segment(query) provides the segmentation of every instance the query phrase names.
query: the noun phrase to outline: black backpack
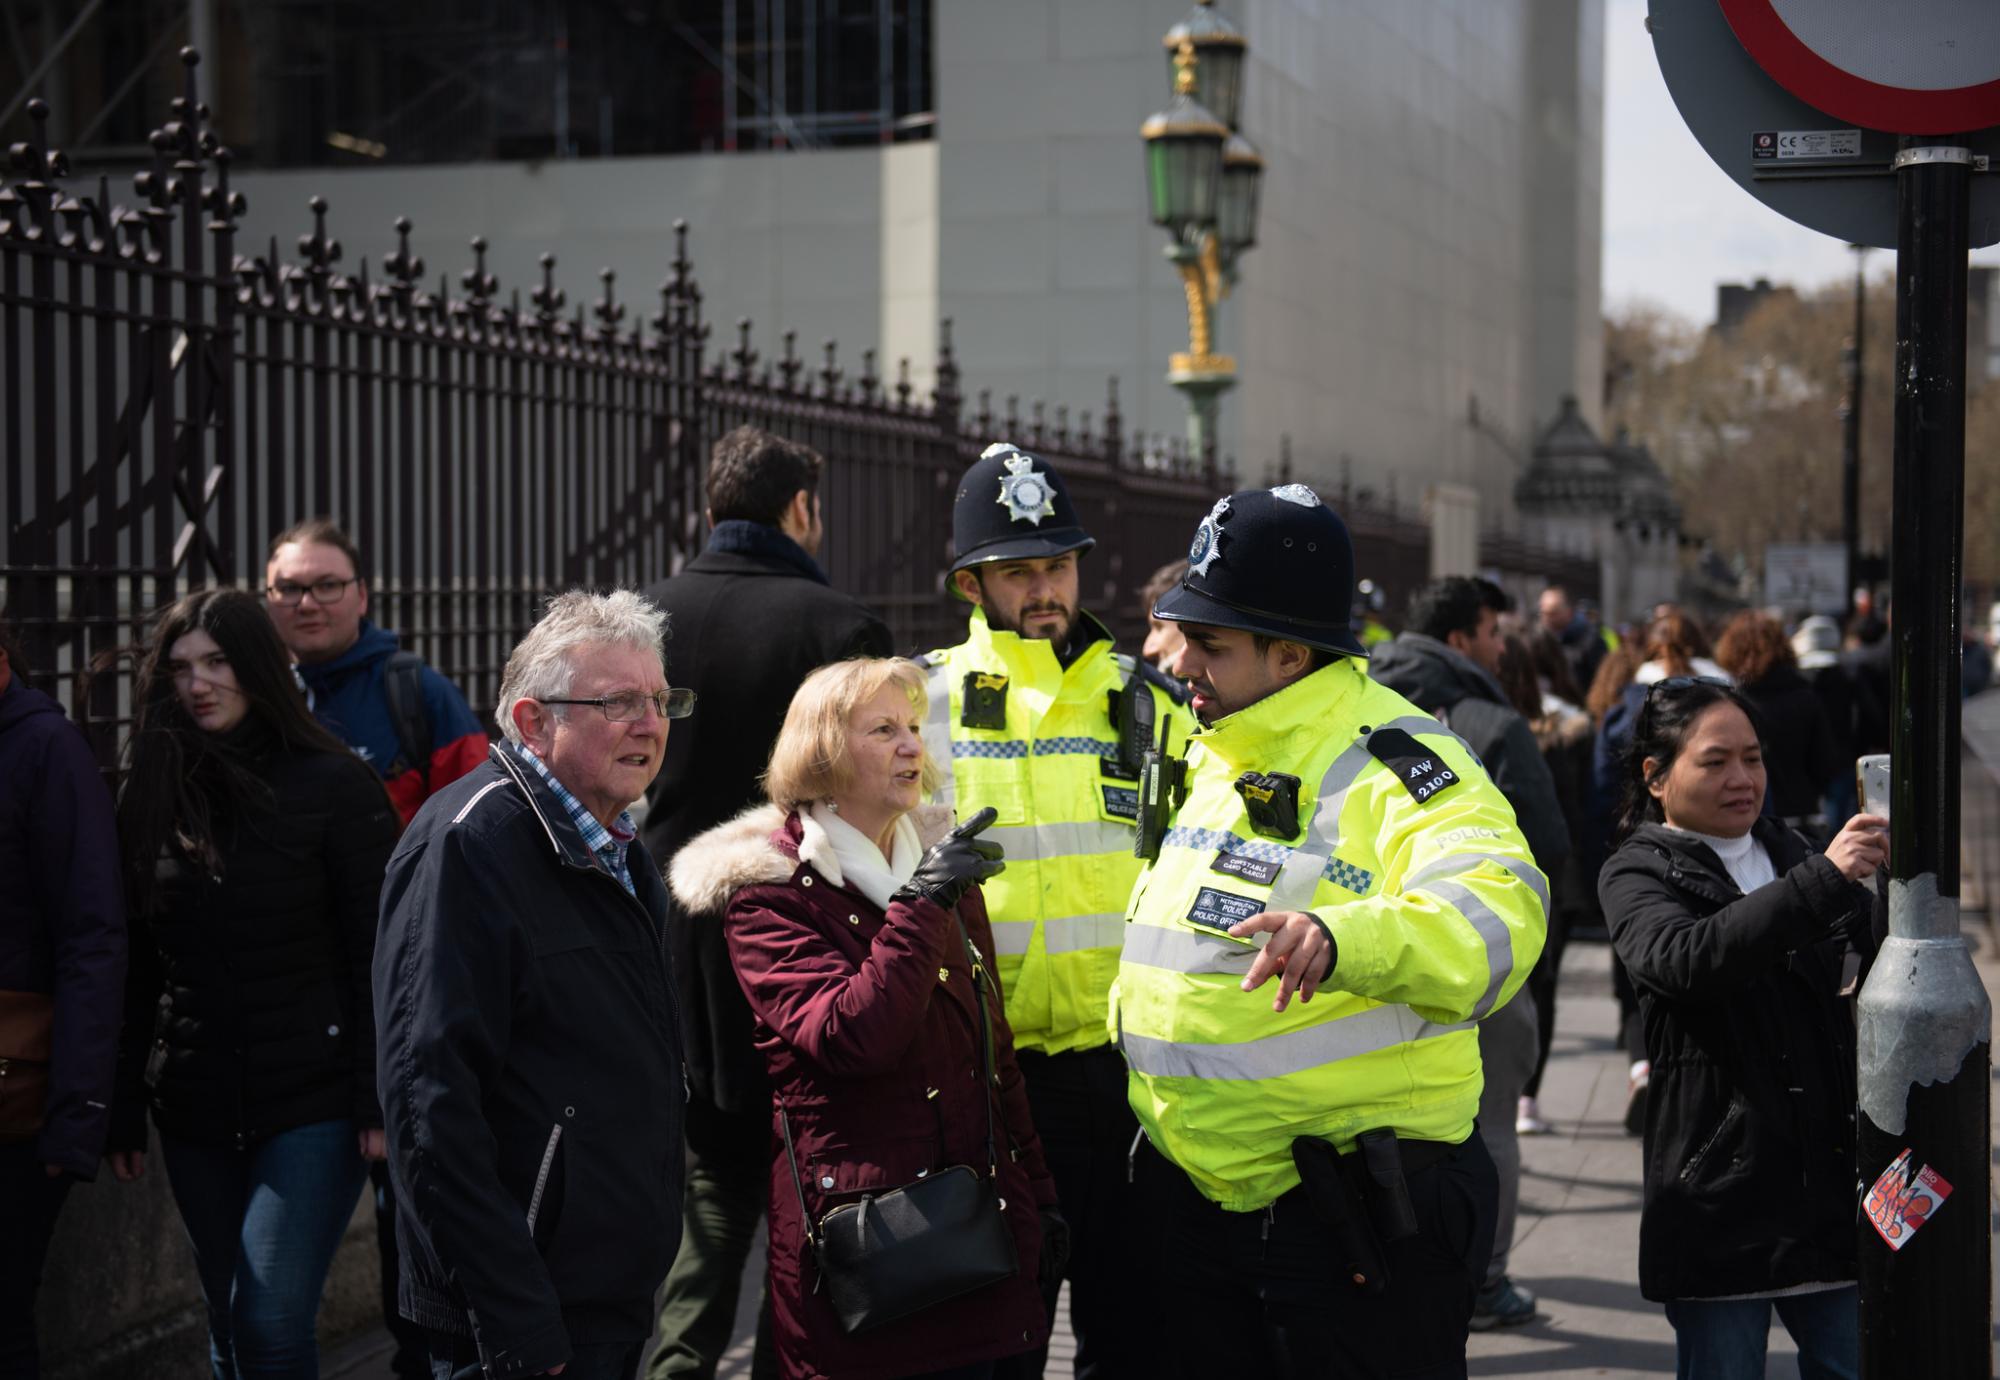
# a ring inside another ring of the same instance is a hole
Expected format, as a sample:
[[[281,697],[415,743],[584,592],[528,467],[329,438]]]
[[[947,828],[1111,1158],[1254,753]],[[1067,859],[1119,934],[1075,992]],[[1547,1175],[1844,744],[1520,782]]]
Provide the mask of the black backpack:
[[[402,758],[407,768],[419,772],[428,795],[432,748],[432,728],[424,706],[422,676],[425,663],[417,653],[399,649],[388,657],[384,670],[383,686]]]

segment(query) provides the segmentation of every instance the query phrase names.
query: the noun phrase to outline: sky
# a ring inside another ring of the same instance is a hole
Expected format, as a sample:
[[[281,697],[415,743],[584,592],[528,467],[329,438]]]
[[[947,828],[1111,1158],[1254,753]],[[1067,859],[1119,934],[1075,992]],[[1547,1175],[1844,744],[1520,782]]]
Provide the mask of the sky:
[[[1854,255],[1842,242],[1791,222],[1754,199],[1716,166],[1686,128],[1665,86],[1645,26],[1646,0],[1607,0],[1603,305],[1608,314],[1638,300],[1655,302],[1701,325],[1713,322],[1718,282],[1749,282],[1760,276],[1804,289],[1835,279],[1851,282]],[[1870,277],[1890,270],[1894,253],[1877,249],[1868,256]],[[1974,251],[1973,263],[2000,264],[2000,246]]]

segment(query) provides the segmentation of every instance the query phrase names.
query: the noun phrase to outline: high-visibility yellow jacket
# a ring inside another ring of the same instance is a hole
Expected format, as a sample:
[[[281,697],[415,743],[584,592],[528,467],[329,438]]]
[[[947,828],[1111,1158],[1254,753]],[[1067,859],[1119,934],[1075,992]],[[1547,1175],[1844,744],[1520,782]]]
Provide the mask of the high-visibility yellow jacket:
[[[1342,659],[1195,734],[1189,748],[1188,792],[1157,858],[1136,883],[1114,997],[1114,1034],[1131,1068],[1131,1104],[1155,1145],[1208,1196],[1230,1210],[1259,1209],[1298,1183],[1290,1142],[1305,1135],[1326,1138],[1344,1151],[1359,1132],[1387,1126],[1404,1138],[1456,1143],[1471,1133],[1482,1085],[1476,1022],[1513,996],[1544,945],[1548,889],[1507,802],[1463,742],[1396,693],[1369,680],[1360,661]],[[1239,986],[1255,950],[1220,930],[1263,909],[1311,912],[1326,922],[1337,943],[1337,967],[1313,1000],[1272,1011],[1277,979],[1248,995]],[[1298,834],[1284,841],[1255,833],[1235,782],[1246,770],[1298,777]],[[1370,751],[1371,741],[1391,755],[1398,741],[1410,748],[1392,763]]]
[[[1095,640],[1065,669],[1047,641],[991,629],[982,611],[973,611],[966,642],[920,657],[930,677],[925,742],[945,775],[937,800],[952,805],[961,820],[991,805],[998,819],[983,835],[1004,848],[1006,870],[981,887],[992,923],[998,971],[1016,1047],[1052,1053],[1103,1046],[1107,1041],[1108,993],[1117,968],[1126,901],[1142,864],[1133,852],[1137,812],[1136,775],[1120,766],[1118,736],[1108,697],[1132,685],[1152,697],[1157,722],[1169,721],[1174,751],[1183,743],[1194,722],[1149,672],[1113,649],[1109,632],[1086,613],[1082,634]],[[964,701],[970,677],[983,702],[989,727],[967,726]]]

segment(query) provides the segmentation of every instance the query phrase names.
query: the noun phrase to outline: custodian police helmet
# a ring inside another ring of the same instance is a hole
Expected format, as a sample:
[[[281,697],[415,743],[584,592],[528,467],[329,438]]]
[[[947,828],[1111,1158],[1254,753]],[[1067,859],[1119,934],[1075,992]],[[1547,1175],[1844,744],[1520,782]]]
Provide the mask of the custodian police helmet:
[[[1151,610],[1153,617],[1234,628],[1346,655],[1365,657],[1367,652],[1350,626],[1354,561],[1346,525],[1307,485],[1294,483],[1271,488],[1240,491],[1218,501],[1199,525],[1189,552],[1189,569],[1179,585],[1161,596]]]
[[[1007,442],[991,444],[961,477],[953,512],[953,572],[976,565],[1008,559],[1043,558],[1089,549],[1095,541],[1083,530],[1062,478],[1042,459]]]

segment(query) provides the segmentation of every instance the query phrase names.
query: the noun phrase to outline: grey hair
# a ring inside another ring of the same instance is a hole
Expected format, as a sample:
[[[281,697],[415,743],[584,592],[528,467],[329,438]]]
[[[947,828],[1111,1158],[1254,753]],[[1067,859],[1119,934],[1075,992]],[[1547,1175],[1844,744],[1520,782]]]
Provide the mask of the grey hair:
[[[667,634],[667,614],[634,590],[619,589],[603,595],[575,589],[552,597],[542,618],[510,653],[501,681],[495,718],[505,738],[518,746],[523,741],[511,711],[520,700],[562,698],[570,693],[574,671],[571,652],[586,645],[619,644],[643,648],[664,660],[663,642]]]

